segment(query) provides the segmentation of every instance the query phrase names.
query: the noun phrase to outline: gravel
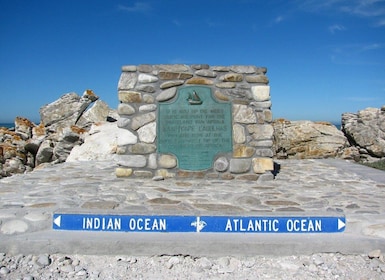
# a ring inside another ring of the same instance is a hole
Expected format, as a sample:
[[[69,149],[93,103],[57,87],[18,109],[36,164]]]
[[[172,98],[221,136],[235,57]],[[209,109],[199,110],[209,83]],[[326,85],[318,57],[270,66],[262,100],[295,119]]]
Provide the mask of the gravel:
[[[0,253],[0,279],[21,279],[25,280],[48,279],[329,279],[385,279],[385,265],[384,256],[378,249],[365,255],[344,255],[337,253],[327,253],[310,255],[290,256],[273,256],[235,257],[228,256],[215,258],[211,257],[199,257],[178,255],[174,256],[165,255],[148,257],[138,256],[121,256],[69,255],[56,254],[50,255],[45,254],[39,255],[13,255]]]

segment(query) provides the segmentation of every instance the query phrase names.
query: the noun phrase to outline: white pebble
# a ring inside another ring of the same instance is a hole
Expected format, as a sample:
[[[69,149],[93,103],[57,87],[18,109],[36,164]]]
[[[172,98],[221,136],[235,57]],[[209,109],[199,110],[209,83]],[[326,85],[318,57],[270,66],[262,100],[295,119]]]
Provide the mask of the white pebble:
[[[42,267],[45,267],[51,264],[49,263],[51,262],[48,255],[41,255],[38,257],[37,264]]]
[[[5,275],[10,273],[10,270],[9,269],[5,267],[1,267],[0,270],[0,274]]]

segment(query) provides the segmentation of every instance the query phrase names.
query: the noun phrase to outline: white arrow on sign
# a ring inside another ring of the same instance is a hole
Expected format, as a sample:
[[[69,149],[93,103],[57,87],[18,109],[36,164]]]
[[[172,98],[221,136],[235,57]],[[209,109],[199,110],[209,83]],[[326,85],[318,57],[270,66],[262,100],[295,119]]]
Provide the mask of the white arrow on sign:
[[[345,222],[339,219],[338,220],[338,230],[339,230],[344,227],[345,227]]]
[[[54,219],[54,224],[58,226],[59,228],[61,225],[61,216],[59,216]]]

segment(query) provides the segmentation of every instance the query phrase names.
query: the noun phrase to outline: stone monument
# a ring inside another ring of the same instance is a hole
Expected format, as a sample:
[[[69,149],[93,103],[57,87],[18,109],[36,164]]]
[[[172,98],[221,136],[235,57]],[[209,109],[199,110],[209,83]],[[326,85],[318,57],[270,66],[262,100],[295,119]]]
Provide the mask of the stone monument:
[[[120,103],[118,107],[119,118],[118,127],[127,130],[119,139],[115,157],[120,167],[115,170],[118,177],[178,178],[244,179],[249,180],[273,179],[273,132],[269,81],[266,75],[266,68],[253,66],[211,66],[203,64],[197,65],[135,65],[123,66],[118,86],[118,95]]]

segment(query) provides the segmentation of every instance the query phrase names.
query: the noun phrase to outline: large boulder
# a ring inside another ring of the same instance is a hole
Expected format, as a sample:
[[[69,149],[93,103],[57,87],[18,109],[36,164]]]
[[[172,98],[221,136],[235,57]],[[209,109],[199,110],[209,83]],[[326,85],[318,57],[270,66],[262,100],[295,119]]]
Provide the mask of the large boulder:
[[[356,114],[352,113],[346,113],[342,114],[342,130],[345,134],[351,145],[357,147],[364,158],[366,153],[368,157],[380,158],[385,157],[385,105],[381,109],[375,108],[368,108],[358,111]]]
[[[343,133],[330,123],[326,122],[298,121],[290,121],[282,119],[278,119],[273,122],[274,132],[274,147],[277,159],[278,158],[309,159],[310,158],[323,158],[336,157],[347,146],[348,142]]]
[[[115,111],[110,108],[108,104],[101,100],[97,100],[89,109],[85,111],[79,119],[76,124],[81,127],[90,127],[92,124],[100,122],[104,122],[108,120],[117,120],[119,116]]]
[[[129,131],[125,129],[118,128],[116,124],[117,123],[104,122],[100,123],[94,123],[91,128],[89,132],[85,134],[84,143],[80,145],[76,145],[72,150],[66,161],[70,162],[73,161],[106,160],[113,160],[116,153],[121,140],[122,139],[128,143],[132,143],[133,144],[137,142],[137,137]]]
[[[49,126],[53,130],[68,127],[76,124],[76,123],[91,103],[95,102],[99,98],[93,92],[92,90],[86,90],[81,97],[75,93],[69,93],[64,95],[57,100],[49,104],[43,106],[40,110],[40,115],[41,121],[46,127]]]

